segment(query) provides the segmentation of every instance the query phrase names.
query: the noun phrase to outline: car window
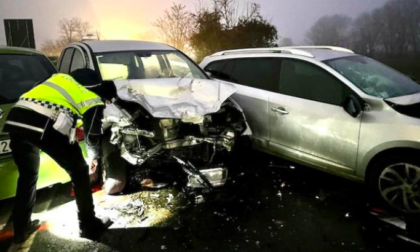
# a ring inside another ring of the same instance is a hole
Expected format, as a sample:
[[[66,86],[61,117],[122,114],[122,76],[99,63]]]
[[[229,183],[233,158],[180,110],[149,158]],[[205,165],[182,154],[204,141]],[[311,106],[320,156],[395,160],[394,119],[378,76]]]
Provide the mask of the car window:
[[[162,71],[160,63],[158,57],[158,55],[152,55],[149,57],[143,57],[141,58],[141,62],[143,65],[145,72],[145,78],[157,78],[162,75]]]
[[[0,104],[11,103],[16,102],[21,95],[28,91],[37,83],[46,79],[56,72],[56,70],[45,56],[39,55],[0,55]]]
[[[367,94],[380,98],[384,98],[384,99],[412,94],[420,92],[420,85],[406,76],[385,65],[367,57],[356,55],[347,57],[329,60],[324,62],[346,78]]]
[[[234,69],[235,61],[236,60],[227,60],[221,69],[217,74],[217,78],[228,81],[236,83],[239,83],[238,80],[234,79],[232,75]]]
[[[64,51],[62,58],[60,62],[59,71],[63,73],[69,73],[69,70],[72,56],[75,50],[74,48],[69,48]]]
[[[86,67],[85,61],[83,57],[81,52],[79,50],[75,50],[73,55],[73,59],[71,61],[71,65],[70,72],[71,72],[77,69],[81,69]]]
[[[204,70],[212,74],[212,78],[213,77],[220,79],[220,74],[219,74],[221,70],[222,70],[225,65],[227,61],[216,61],[211,63],[204,68]]]
[[[282,61],[280,79],[279,92],[283,94],[297,97],[310,100],[322,102],[335,105],[342,105],[344,98],[348,96],[350,92],[349,88],[339,80],[323,69],[313,64],[299,60],[283,59]]]
[[[234,64],[233,70],[231,76],[232,80],[240,84],[255,88],[261,89],[269,91],[276,91],[279,82],[280,72],[280,67],[281,61],[277,58],[248,58],[244,59],[235,59]]]
[[[187,63],[179,56],[181,55],[173,54],[167,54],[166,57],[170,65],[169,67],[172,71],[173,75],[180,76],[186,76],[191,72],[189,67]]]
[[[97,54],[96,57],[103,80],[130,79],[142,79],[165,78],[186,78],[207,79],[206,75],[190,60],[181,53],[177,51],[126,51],[122,52],[113,52]]]

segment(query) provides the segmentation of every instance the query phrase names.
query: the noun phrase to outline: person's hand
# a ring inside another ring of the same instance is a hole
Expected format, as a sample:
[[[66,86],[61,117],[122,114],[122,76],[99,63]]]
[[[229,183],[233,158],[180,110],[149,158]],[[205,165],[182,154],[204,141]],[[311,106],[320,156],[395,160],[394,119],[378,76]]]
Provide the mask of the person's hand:
[[[98,164],[98,159],[95,159],[91,161],[90,167],[89,174],[92,174],[96,172]]]
[[[91,163],[89,169],[90,185],[95,184],[98,180],[98,159],[93,159]]]

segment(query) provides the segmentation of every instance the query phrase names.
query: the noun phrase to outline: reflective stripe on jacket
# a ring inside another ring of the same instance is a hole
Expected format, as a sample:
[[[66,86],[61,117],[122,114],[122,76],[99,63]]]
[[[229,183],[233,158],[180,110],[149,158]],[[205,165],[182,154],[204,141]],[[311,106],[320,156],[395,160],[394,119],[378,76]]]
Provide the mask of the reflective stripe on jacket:
[[[26,98],[49,102],[55,104],[62,106],[71,110],[75,114],[81,116],[89,109],[95,106],[104,105],[100,97],[87,89],[74,80],[70,75],[64,74],[55,74],[43,83],[37,86],[20,97],[22,98]]]

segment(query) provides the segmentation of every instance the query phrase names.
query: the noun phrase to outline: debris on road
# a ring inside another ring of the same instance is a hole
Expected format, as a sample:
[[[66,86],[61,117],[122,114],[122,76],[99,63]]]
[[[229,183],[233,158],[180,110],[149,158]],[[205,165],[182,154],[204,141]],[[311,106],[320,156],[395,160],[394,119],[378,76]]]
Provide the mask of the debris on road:
[[[157,198],[161,197],[160,196],[159,194],[150,194],[150,197]]]
[[[143,216],[144,212],[144,203],[142,200],[138,199],[137,200],[129,202],[128,201],[125,205],[119,206],[117,206],[116,209],[121,212],[127,214],[135,214],[139,216]]]
[[[195,198],[195,202],[196,204],[200,204],[204,202],[204,197],[201,195],[197,195]]]
[[[139,217],[143,216],[144,212],[144,203],[142,200],[138,199],[137,200],[131,201],[128,202],[121,205],[114,205],[110,207],[110,209],[114,209],[118,211],[123,214],[130,215],[136,215]]]
[[[174,198],[173,194],[168,194],[167,198],[166,196],[167,202],[168,204],[171,203],[171,202]]]

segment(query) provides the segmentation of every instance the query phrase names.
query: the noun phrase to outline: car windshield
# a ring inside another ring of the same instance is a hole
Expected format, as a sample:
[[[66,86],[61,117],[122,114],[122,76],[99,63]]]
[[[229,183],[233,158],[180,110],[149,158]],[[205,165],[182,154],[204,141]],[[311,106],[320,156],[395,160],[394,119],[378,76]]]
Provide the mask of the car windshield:
[[[56,72],[56,70],[46,57],[41,55],[17,55],[10,54],[6,55],[0,55],[0,104],[12,103],[17,101],[20,96],[31,89],[36,83],[47,78]]]
[[[367,57],[361,56],[350,56],[326,61],[324,62],[349,80],[364,92],[370,95],[384,99],[413,94],[420,92],[420,85],[408,77],[385,65]]]
[[[102,77],[105,80],[145,79],[164,78],[186,78],[205,79],[207,78],[203,72],[190,60],[181,53],[176,51],[125,51],[123,52],[113,52],[96,54],[97,59]]]

